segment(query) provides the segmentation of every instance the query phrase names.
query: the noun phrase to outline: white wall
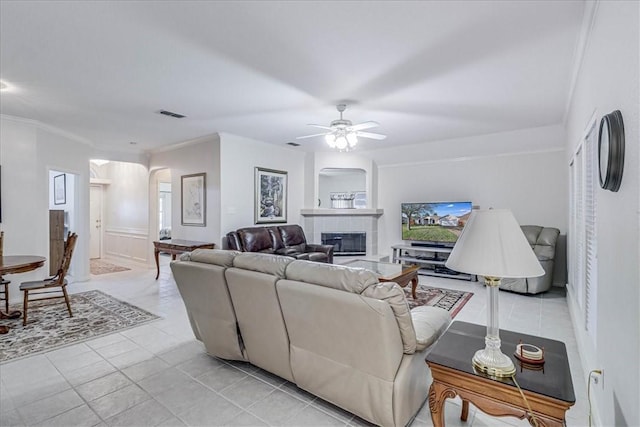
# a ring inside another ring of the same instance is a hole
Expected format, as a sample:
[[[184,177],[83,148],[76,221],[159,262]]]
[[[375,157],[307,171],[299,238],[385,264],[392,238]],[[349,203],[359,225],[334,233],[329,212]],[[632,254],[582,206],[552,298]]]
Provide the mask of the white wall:
[[[623,114],[626,141],[624,172],[621,188],[615,193],[598,188],[596,192],[597,216],[597,284],[597,342],[594,349],[584,331],[584,319],[573,294],[568,295],[576,333],[581,352],[585,373],[593,369],[604,369],[604,380],[599,387],[593,387],[592,402],[603,426],[637,425],[640,419],[640,372],[637,367],[640,353],[640,195],[639,81],[640,65],[639,2],[605,1],[598,3],[575,88],[566,124],[568,138],[566,148],[565,169],[594,111],[598,119],[618,108]]]
[[[564,234],[567,228],[567,180],[563,151],[515,154],[459,160],[444,160],[404,166],[379,166],[379,204],[385,210],[379,222],[379,241],[381,254],[389,254],[391,244],[401,243],[401,217],[400,206],[402,202],[470,201],[482,208],[510,208],[519,223],[557,227]]]
[[[104,208],[105,216],[103,222],[104,228],[148,233],[148,211],[149,173],[146,167],[139,164],[122,162],[110,162],[102,167],[105,174],[105,178],[111,181],[110,185],[105,186],[104,199],[105,204]]]
[[[287,172],[288,193],[287,210],[287,223],[303,224],[300,212],[304,205],[305,153],[291,148],[279,147],[250,139],[228,134],[220,134],[221,160],[221,186],[222,190],[221,199],[221,228],[223,235],[230,231],[254,225],[254,197],[255,167],[268,168]]]
[[[220,247],[221,241],[220,216],[220,137],[216,134],[196,139],[168,150],[152,153],[150,160],[150,170],[149,193],[146,197],[149,201],[149,223],[154,233],[157,229],[158,177],[164,179],[165,173],[160,171],[163,169],[170,169],[171,173],[172,203],[172,238],[199,241],[214,242]],[[192,174],[206,172],[206,226],[182,226],[181,221],[181,176]]]
[[[74,174],[78,177],[76,189],[75,210],[78,214],[76,221],[76,231],[79,237],[72,264],[76,280],[87,280],[89,275],[87,248],[89,236],[88,228],[89,190],[89,160],[91,148],[36,122],[5,116],[0,116],[0,161],[2,165],[2,204],[3,211],[2,228],[5,232],[4,250],[6,254],[29,254],[49,257],[49,169],[57,170]],[[12,302],[20,300],[21,296],[17,289],[21,281],[41,279],[48,274],[48,264],[43,268],[11,278],[12,282],[10,292]]]
[[[100,167],[100,175],[110,181],[109,185],[103,185],[103,210],[102,227],[104,235],[104,248],[106,256],[115,257],[120,257],[140,262],[147,262],[151,241],[149,237],[149,172],[145,166],[134,163],[112,161]]]

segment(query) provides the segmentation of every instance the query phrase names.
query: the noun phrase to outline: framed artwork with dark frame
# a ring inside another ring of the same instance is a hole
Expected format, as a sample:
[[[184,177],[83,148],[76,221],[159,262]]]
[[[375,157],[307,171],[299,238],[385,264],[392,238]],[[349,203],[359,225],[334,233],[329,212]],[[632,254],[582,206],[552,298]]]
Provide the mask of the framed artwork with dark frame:
[[[62,174],[54,176],[53,181],[54,204],[57,205],[66,204],[66,174]]]
[[[185,175],[181,176],[181,224],[187,226],[206,226],[206,173],[196,173],[198,174]]]
[[[288,190],[287,183],[287,172],[257,167],[255,169],[255,224],[272,223],[287,223],[287,194]]]

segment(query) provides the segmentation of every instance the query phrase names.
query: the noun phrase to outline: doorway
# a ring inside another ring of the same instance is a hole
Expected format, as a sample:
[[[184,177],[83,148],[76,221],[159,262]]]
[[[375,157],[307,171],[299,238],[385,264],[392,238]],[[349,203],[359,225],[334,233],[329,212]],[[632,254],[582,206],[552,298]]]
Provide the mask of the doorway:
[[[158,212],[159,240],[171,239],[171,222],[172,212],[171,205],[172,203],[171,182],[158,182]]]
[[[97,259],[101,258],[102,248],[102,202],[103,194],[102,187],[98,185],[90,185],[90,259]]]
[[[78,178],[78,174],[57,170],[51,169],[48,171],[49,177],[49,268],[52,276],[57,274],[64,251],[65,242],[69,232],[76,232],[78,228],[76,220],[77,206],[77,194],[76,193]],[[70,277],[74,274],[75,264],[72,259],[72,263],[68,273]]]

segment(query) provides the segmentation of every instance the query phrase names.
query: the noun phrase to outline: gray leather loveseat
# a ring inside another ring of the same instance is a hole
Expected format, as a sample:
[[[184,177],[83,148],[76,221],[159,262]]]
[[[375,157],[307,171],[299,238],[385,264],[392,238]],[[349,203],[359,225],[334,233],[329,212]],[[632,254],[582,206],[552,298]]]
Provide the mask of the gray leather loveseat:
[[[503,278],[501,281],[500,289],[522,293],[531,294],[535,294],[547,291],[551,288],[553,281],[554,262],[557,242],[560,231],[556,228],[528,225],[523,225],[521,228],[545,272],[543,276],[532,278]]]
[[[425,359],[427,349],[449,325],[450,317],[446,309],[424,306],[409,310],[402,288],[391,282],[379,283],[376,274],[366,270],[294,259],[283,256],[220,250],[195,250],[170,264],[196,337],[203,342],[209,355],[226,359],[246,361],[277,375],[318,396],[377,425],[398,427],[407,425],[427,399],[430,375]]]

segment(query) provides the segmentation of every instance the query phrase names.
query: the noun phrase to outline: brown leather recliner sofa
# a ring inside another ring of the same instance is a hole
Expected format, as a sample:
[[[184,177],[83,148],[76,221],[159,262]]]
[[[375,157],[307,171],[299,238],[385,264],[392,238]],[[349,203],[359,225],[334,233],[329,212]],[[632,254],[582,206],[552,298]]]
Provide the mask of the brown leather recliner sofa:
[[[412,419],[426,401],[431,378],[425,358],[429,348],[446,329],[451,319],[447,311],[437,307],[423,306],[409,310],[403,290],[394,282],[379,282],[375,273],[367,270],[293,259],[289,257],[256,253],[240,253],[235,251],[198,249],[171,263],[171,268],[196,338],[204,343],[207,354],[225,359],[246,361],[283,378],[311,393],[379,426],[403,427]]]
[[[257,252],[289,256],[297,259],[328,263],[333,263],[333,255],[334,245],[308,244],[303,229],[297,224],[287,225],[252,227],[243,228],[227,233],[227,238],[228,249],[244,252]]]

